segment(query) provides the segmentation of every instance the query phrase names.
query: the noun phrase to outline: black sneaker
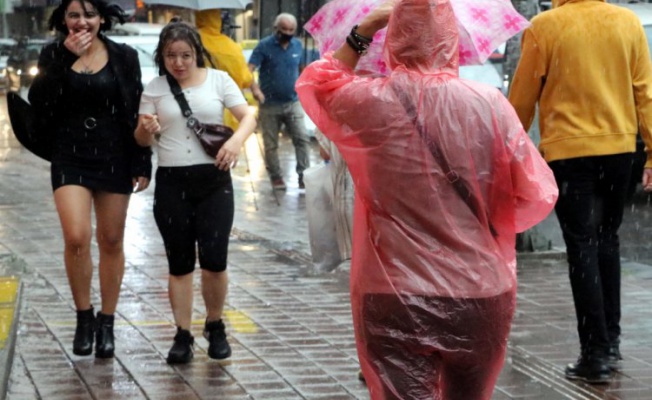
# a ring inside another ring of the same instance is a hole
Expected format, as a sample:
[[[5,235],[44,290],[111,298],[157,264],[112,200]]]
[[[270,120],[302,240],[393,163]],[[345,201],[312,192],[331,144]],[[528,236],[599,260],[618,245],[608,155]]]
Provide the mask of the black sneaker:
[[[305,189],[305,184],[303,178],[303,174],[299,174],[298,183],[299,190],[300,189]]]
[[[221,319],[217,321],[206,322],[203,335],[209,342],[208,355],[210,358],[222,360],[231,356],[231,348],[226,338],[225,325]]]
[[[567,379],[574,380],[580,380],[591,384],[604,383],[608,383],[612,376],[612,371],[604,357],[599,358],[595,357],[583,357],[581,356],[576,363],[568,364],[565,370],[565,375]]]
[[[167,359],[167,364],[185,364],[190,362],[194,355],[193,351],[194,339],[189,330],[184,330],[177,326],[177,333],[174,338],[174,343],[168,354]]]

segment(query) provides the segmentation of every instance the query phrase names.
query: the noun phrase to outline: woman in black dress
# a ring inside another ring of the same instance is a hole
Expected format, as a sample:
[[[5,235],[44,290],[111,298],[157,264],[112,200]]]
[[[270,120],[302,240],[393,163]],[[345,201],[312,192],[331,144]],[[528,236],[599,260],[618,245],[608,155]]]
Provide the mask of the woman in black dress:
[[[45,47],[39,58],[39,73],[29,91],[29,100],[45,126],[55,136],[51,168],[51,176],[55,202],[62,227],[65,244],[64,261],[77,313],[77,324],[73,345],[73,354],[91,355],[95,335],[96,342],[95,355],[100,358],[114,357],[113,321],[124,271],[123,238],[128,204],[131,192],[144,190],[148,186],[151,172],[151,152],[149,148],[138,146],[133,138],[142,86],[137,52],[125,45],[119,45],[106,38],[102,32],[111,28],[113,23],[126,21],[122,9],[103,0],[63,0],[49,20],[50,28],[61,32],[65,37]],[[94,207],[96,218],[96,234],[99,251],[99,268],[101,309],[95,317],[90,298],[93,264],[90,251],[92,231],[91,214]]]

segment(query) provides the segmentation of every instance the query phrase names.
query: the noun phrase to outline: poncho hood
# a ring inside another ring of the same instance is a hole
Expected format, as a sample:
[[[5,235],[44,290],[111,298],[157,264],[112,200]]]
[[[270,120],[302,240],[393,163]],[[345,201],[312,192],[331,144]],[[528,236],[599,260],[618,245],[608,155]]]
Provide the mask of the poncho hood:
[[[248,68],[243,52],[242,47],[228,36],[221,33],[222,24],[221,9],[209,9],[195,12],[196,24],[201,37],[202,43],[216,64],[217,68],[227,72],[240,88],[246,88],[250,86],[253,80],[253,76]]]
[[[222,18],[220,9],[208,9],[210,10],[195,11],[195,21],[197,28],[204,31],[210,35],[217,35],[221,34],[222,26]]]
[[[397,4],[389,20],[385,50],[386,62],[392,70],[403,67],[409,70],[417,70],[423,73],[442,71],[451,73],[457,76],[459,67],[458,42],[458,30],[452,7],[449,0],[403,0]]]

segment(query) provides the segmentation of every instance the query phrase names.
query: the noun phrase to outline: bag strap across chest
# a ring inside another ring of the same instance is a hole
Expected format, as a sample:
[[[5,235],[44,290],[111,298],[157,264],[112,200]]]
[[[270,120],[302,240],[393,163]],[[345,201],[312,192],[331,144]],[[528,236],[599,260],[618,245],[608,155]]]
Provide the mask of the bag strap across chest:
[[[182,111],[183,116],[187,118],[186,126],[195,132],[196,136],[201,136],[203,132],[201,125],[197,119],[193,115],[193,113],[185,96],[179,84],[175,78],[169,74],[166,74],[166,78],[169,85],[172,93],[175,99],[179,105]]]

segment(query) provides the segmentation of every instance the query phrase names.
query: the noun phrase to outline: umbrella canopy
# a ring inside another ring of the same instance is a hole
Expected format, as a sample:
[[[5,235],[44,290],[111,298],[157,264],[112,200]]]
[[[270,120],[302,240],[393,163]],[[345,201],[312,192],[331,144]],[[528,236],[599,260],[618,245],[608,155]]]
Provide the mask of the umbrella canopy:
[[[196,10],[219,9],[245,9],[247,5],[252,3],[252,0],[143,0],[145,4],[152,5],[162,5],[171,6]]]
[[[41,158],[50,161],[52,156],[53,138],[50,130],[39,128],[37,119],[35,113],[30,104],[23,99],[17,92],[8,92],[6,97],[9,116],[13,131],[16,137],[21,144],[31,152]]]
[[[484,0],[480,3],[476,0],[451,0],[459,33],[459,57],[460,65],[471,65],[484,63],[494,50],[508,39],[528,26],[529,22],[515,10],[509,0]],[[376,7],[386,0],[333,0],[322,7],[304,26],[316,41],[321,54],[337,49],[344,42],[352,27],[357,24]],[[386,28],[376,34],[367,54],[359,60],[358,69],[384,74],[389,72],[383,57],[383,45],[385,40]]]

